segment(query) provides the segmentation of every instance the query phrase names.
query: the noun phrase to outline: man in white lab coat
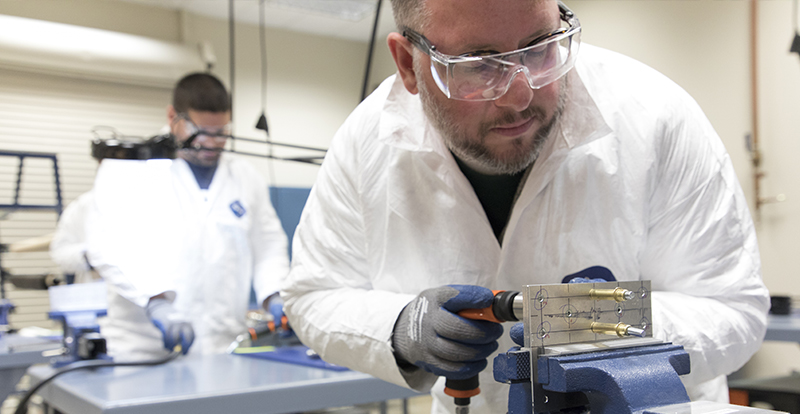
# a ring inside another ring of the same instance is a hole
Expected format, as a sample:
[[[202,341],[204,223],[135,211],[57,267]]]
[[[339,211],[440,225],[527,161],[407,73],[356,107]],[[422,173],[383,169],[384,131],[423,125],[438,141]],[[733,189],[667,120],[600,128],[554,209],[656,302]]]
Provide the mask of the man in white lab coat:
[[[71,202],[64,210],[59,219],[57,227],[50,244],[49,251],[51,259],[59,266],[65,275],[74,275],[73,283],[85,283],[97,281],[100,277],[86,260],[86,225],[87,215],[92,208],[93,198],[92,192],[88,191]]]
[[[250,164],[221,153],[229,134],[230,98],[222,83],[211,74],[189,74],[177,83],[168,115],[170,129],[178,144],[177,159],[140,161],[106,159],[101,163],[94,189],[97,210],[90,234],[89,260],[110,285],[108,316],[100,328],[108,343],[109,352],[117,361],[160,357],[180,344],[183,353],[222,353],[238,334],[246,330],[245,317],[249,305],[251,286],[255,289],[258,302],[267,308],[268,298],[276,296],[280,281],[289,272],[286,236],[270,202],[266,182]]]
[[[688,94],[664,76],[624,56],[579,43],[579,23],[575,15],[554,0],[392,0],[396,22],[403,34],[391,33],[387,41],[399,71],[357,107],[334,137],[297,229],[293,249],[293,267],[282,288],[286,312],[298,336],[327,360],[421,391],[433,386],[434,412],[453,413],[453,400],[442,393],[442,375],[478,372],[492,359],[499,331],[489,323],[468,323],[452,315],[460,307],[480,307],[492,296],[488,289],[520,290],[526,284],[560,283],[563,277],[594,265],[607,266],[618,280],[651,280],[654,337],[680,344],[690,353],[692,373],[683,378],[692,399],[727,401],[726,375],[741,367],[759,347],[765,331],[768,294],[760,278],[760,260],[752,221],[728,154],[706,117]],[[480,374],[481,394],[472,398],[472,413],[506,413],[507,387],[494,381],[488,368]],[[513,345],[505,334],[498,340],[501,352]],[[448,288],[449,283],[475,286]]]

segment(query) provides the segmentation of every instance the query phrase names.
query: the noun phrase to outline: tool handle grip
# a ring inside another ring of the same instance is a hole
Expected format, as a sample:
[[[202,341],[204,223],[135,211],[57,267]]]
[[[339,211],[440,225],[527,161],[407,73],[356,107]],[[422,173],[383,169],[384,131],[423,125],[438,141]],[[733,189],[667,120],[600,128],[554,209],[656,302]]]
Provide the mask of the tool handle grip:
[[[256,327],[252,327],[248,329],[248,334],[250,335],[250,339],[253,341],[257,340],[258,338],[271,332],[275,330],[274,325],[271,320],[270,322],[257,325]]]
[[[281,317],[279,326],[275,321],[269,321],[262,327],[257,330],[253,339],[256,339],[257,336],[266,334],[267,333],[275,331],[280,328],[284,331],[289,332],[290,328],[288,321],[288,319],[285,315]],[[250,328],[251,336],[253,335],[253,328]]]
[[[492,322],[500,323],[504,322],[496,317],[493,309],[494,303],[488,307],[480,309],[465,309],[457,312],[458,315],[468,319],[479,320],[484,320]],[[504,292],[504,290],[492,290],[496,298],[498,294]]]
[[[479,320],[484,320],[499,323],[503,323],[495,317],[492,306],[486,308],[480,309],[468,309],[457,312],[458,315],[468,319]]]
[[[482,309],[464,309],[456,314],[469,319],[482,320],[498,323],[510,321],[518,321],[522,318],[523,308],[524,306],[522,297],[518,291],[493,290],[494,298],[490,306]]]
[[[469,406],[471,397],[478,395],[480,393],[479,382],[479,377],[477,376],[465,379],[446,379],[444,393],[449,396],[453,397],[456,406],[465,407]],[[505,322],[497,318],[494,311],[495,300],[491,306],[481,309],[465,309],[457,312],[458,315],[468,319],[479,320],[484,320],[497,323]],[[503,290],[492,290],[496,299],[497,295],[503,292]]]
[[[480,394],[479,382],[479,378],[477,375],[473,377],[465,379],[446,379],[445,388],[445,394],[456,399],[456,403],[459,405],[465,405],[469,404],[469,399],[474,396]],[[458,401],[463,399],[465,404],[458,404]]]

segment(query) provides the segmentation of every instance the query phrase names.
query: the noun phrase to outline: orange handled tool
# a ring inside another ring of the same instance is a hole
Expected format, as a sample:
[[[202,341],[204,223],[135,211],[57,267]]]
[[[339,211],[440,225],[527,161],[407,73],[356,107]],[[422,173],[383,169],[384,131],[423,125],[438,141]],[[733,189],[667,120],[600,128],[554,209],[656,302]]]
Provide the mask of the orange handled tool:
[[[518,321],[520,316],[521,310],[520,301],[515,300],[520,292],[513,291],[493,290],[494,298],[492,303],[489,307],[481,309],[466,309],[458,312],[458,315],[468,319],[479,320],[484,320],[497,323],[509,321]],[[445,387],[444,391],[446,395],[453,397],[456,408],[456,414],[468,414],[469,410],[470,398],[480,393],[479,380],[478,375],[470,378],[461,380],[451,379],[446,379]],[[518,305],[515,307],[515,301]]]

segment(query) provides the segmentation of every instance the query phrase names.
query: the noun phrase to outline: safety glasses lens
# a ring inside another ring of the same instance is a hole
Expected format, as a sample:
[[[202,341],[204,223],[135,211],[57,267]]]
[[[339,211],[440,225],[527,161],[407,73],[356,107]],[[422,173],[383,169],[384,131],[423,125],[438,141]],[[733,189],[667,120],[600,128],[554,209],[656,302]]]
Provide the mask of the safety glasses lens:
[[[222,139],[228,138],[231,134],[232,129],[230,123],[220,128],[202,128],[198,126],[186,116],[182,117],[184,128],[184,132],[187,137],[195,136],[200,136],[200,135]]]
[[[458,62],[450,62],[447,87],[451,98],[465,100],[491,100],[503,95],[516,73],[523,72],[527,76],[530,86],[538,89],[556,80],[572,68],[577,47],[573,42],[579,42],[578,31],[573,31],[558,36],[548,41],[512,53],[470,59]],[[441,79],[441,65],[437,68]]]

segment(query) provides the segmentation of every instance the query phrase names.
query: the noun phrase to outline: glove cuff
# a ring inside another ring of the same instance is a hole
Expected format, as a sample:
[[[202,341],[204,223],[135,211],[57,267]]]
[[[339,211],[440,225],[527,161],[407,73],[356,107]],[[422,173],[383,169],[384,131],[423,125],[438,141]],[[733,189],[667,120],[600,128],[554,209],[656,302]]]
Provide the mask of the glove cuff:
[[[145,307],[145,311],[148,317],[148,318],[152,319],[158,317],[162,317],[175,312],[171,301],[163,298],[152,298]]]
[[[403,309],[397,319],[394,326],[391,339],[392,343],[391,344],[396,361],[399,367],[416,368],[408,359],[410,348],[411,350],[414,344],[408,343],[411,341],[408,335],[409,323],[409,316],[410,308],[414,302],[413,301]]]

